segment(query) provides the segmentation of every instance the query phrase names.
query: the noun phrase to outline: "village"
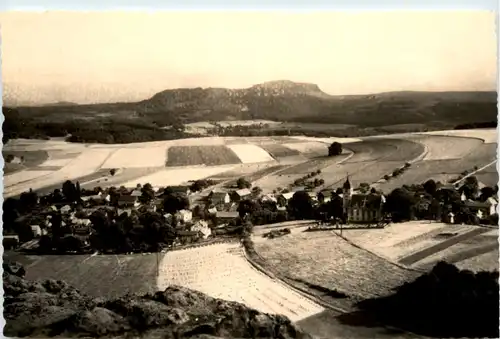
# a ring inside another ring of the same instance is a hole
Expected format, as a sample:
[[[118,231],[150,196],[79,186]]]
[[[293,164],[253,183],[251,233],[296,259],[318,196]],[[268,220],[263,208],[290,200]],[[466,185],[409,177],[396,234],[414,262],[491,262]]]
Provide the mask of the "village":
[[[313,193],[308,186],[290,185],[289,189],[278,189],[270,194],[262,194],[260,187],[255,187],[243,177],[230,185],[222,186],[211,180],[197,180],[183,186],[153,187],[149,184],[139,185],[133,189],[123,187],[95,188],[91,190],[80,189],[80,184],[66,181],[61,188],[47,195],[39,196],[31,190],[22,194],[19,199],[9,198],[4,203],[4,248],[43,253],[81,253],[85,252],[122,253],[165,251],[192,244],[201,244],[230,237],[239,237],[248,226],[270,224],[296,220],[317,220],[317,228],[332,227],[383,227],[390,223],[417,219],[432,220],[455,224],[488,224],[497,225],[497,187],[479,187],[476,178],[470,177],[461,185],[445,185],[429,180],[421,185],[403,186],[386,195],[367,184],[361,184],[355,190],[348,176],[342,186]],[[314,171],[307,178],[314,177]]]

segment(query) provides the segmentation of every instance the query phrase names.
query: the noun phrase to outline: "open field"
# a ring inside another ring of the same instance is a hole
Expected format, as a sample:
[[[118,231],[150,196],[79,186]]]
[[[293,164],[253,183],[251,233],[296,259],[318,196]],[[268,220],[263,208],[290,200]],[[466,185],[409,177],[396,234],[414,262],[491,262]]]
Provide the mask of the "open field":
[[[43,176],[51,175],[54,171],[32,170],[24,170],[13,173],[4,176],[4,187],[8,188],[15,185],[30,181],[36,178],[45,177]]]
[[[266,313],[282,314],[288,317],[293,321],[298,321],[323,311],[322,307],[305,298],[285,285],[271,279],[251,266],[244,257],[243,250],[239,244],[220,244],[177,251],[167,253],[160,264],[160,274],[157,287],[161,290],[172,284],[182,285],[205,293],[213,297],[240,302]]]
[[[421,269],[427,270],[440,260],[444,260],[457,264],[472,257],[491,252],[498,252],[498,245],[497,241],[498,231],[494,229],[468,225],[450,225],[441,223],[421,221],[414,221],[403,223],[393,223],[383,229],[357,230],[343,230],[343,236],[355,244],[391,261]],[[498,262],[494,262],[492,267],[489,262],[481,264],[483,268],[489,265],[489,269],[494,269],[498,266]]]
[[[365,298],[390,294],[392,289],[406,281],[413,280],[419,273],[399,267],[366,251],[353,246],[332,232],[301,232],[270,240],[255,242],[255,248],[258,254],[264,258],[268,264],[281,275],[294,279],[298,279],[344,293],[355,298]]]
[[[466,269],[477,272],[478,271],[490,270],[495,267],[498,269],[499,251],[497,249],[477,256],[471,257],[467,259],[456,263],[457,266],[462,269]]]
[[[104,149],[88,149],[73,160],[69,164],[57,171],[54,171],[35,180],[31,180],[18,183],[4,189],[4,196],[15,196],[31,188],[34,190],[42,188],[69,180],[82,177],[93,173],[99,170],[104,162],[109,156],[112,153],[110,149],[102,148]]]
[[[451,179],[455,178],[464,171],[472,171],[476,166],[480,168],[490,163],[496,159],[496,144],[481,144],[465,156],[457,159],[439,160],[427,160],[416,162],[401,175],[388,181],[376,185],[381,189],[388,192],[405,184],[413,184],[422,183],[430,179],[444,183]],[[498,175],[495,164],[494,164],[478,173],[477,178],[486,185],[492,185],[496,184]]]
[[[291,143],[283,144],[284,147],[295,150],[298,152],[312,154],[316,156],[328,156],[328,145],[320,142],[307,141],[309,142],[295,143]]]
[[[149,183],[154,187],[163,187],[171,185],[177,185],[184,184],[191,180],[204,179],[231,169],[231,166],[216,166],[210,167],[201,166],[197,167],[165,169],[155,171],[151,174],[144,176],[135,178],[128,181],[123,181],[116,185],[120,186],[122,185],[126,187],[135,187],[139,183],[144,184]]]
[[[469,130],[457,130],[435,131],[422,133],[422,134],[433,135],[438,135],[451,136],[471,138],[477,138],[482,140],[486,143],[497,143],[498,139],[498,134],[496,129],[473,129]]]
[[[23,171],[13,177],[5,176],[6,196],[15,196],[30,188],[37,189],[59,185],[67,179],[86,182],[85,187],[117,185],[131,185],[146,180],[157,185],[180,183],[210,176],[216,176],[229,180],[242,176],[248,177],[266,193],[271,192],[279,186],[285,187],[305,174],[321,169],[323,173],[317,177],[326,181],[325,185],[315,190],[339,185],[348,172],[355,186],[363,182],[374,183],[405,163],[420,158],[427,148],[427,158],[442,158],[448,160],[429,160],[417,161],[403,174],[386,182],[381,181],[375,185],[387,193],[404,184],[420,183],[432,178],[444,182],[457,176],[460,172],[482,166],[490,160],[496,158],[496,144],[486,144],[477,139],[415,134],[405,134],[408,140],[398,139],[393,136],[373,137],[358,139],[294,137],[264,137],[228,138],[210,137],[128,144],[124,145],[70,144],[60,141],[14,140],[5,148],[23,153],[23,150],[47,149],[49,157],[43,165],[32,168],[40,171],[29,173]],[[334,140],[342,141],[346,153],[338,157],[318,157],[318,154],[326,154],[328,143]],[[477,174],[482,184],[491,185],[499,178],[495,168],[491,166]],[[168,173],[178,175],[178,168],[173,172],[159,172],[167,157],[167,166],[185,166],[179,178],[163,178]],[[100,170],[116,168],[121,170],[113,177]],[[200,170],[200,164],[208,165],[212,169]],[[284,166],[280,173],[271,174],[280,168],[272,166]],[[273,159],[269,153],[273,154],[278,160]],[[451,147],[454,151],[446,152]]]
[[[228,170],[214,175],[209,177],[209,179],[218,180],[226,180],[235,179],[239,178],[243,176],[245,177],[249,175],[263,171],[270,167],[276,166],[277,162],[275,163],[264,163],[246,164],[242,164],[232,165]]]
[[[377,181],[387,174],[391,174],[396,168],[400,168],[404,165],[404,161],[381,161],[379,162],[375,161],[359,163],[349,163],[347,160],[345,163],[333,165],[322,169],[322,173],[317,177],[324,179],[325,183],[322,187],[318,187],[317,190],[320,190],[324,188],[334,188],[341,187],[346,179],[347,174],[349,174],[349,180],[355,189],[360,183],[366,183],[371,184]]]
[[[271,156],[275,158],[279,158],[298,155],[301,153],[295,149],[290,148],[280,144],[262,144],[259,146],[271,155]]]
[[[20,170],[27,169],[41,165],[49,159],[49,155],[47,151],[41,150],[25,152],[21,151],[9,151],[3,150],[2,154],[4,158],[4,173],[13,173]],[[23,157],[22,163],[9,163],[5,162],[5,158],[10,155],[19,158]]]
[[[427,153],[423,160],[435,160],[458,159],[465,157],[478,147],[484,143],[479,139],[455,137],[437,136],[431,135],[433,136],[417,137],[411,139],[425,145]]]
[[[265,162],[275,160],[268,153],[257,145],[249,144],[242,144],[238,145],[234,144],[235,145],[227,145],[228,149],[235,153],[242,163],[254,163]]]
[[[211,166],[231,164],[236,164],[241,162],[238,156],[230,149],[225,146],[220,145],[218,146],[213,146],[173,146],[168,149],[168,153],[166,165],[169,166],[181,166],[204,165]]]
[[[466,239],[465,239],[456,243],[449,247],[430,255],[419,261],[414,265],[416,267],[425,269],[431,267],[440,260],[443,260],[452,263],[456,263],[484,254],[491,252],[496,252],[498,257],[498,251],[499,247],[498,240],[498,229],[494,229]],[[498,269],[498,262],[496,262],[493,267],[490,267],[489,270]]]
[[[103,169],[120,168],[149,167],[160,167],[165,166],[167,159],[167,149],[164,145],[159,147],[135,148],[127,148],[119,149],[112,153],[110,157],[106,160],[102,166]]]
[[[4,257],[24,264],[27,272],[26,279],[50,279],[63,280],[74,286],[81,291],[93,296],[119,297],[129,293],[145,293],[157,291],[156,280],[156,255],[151,254],[141,255],[99,255],[95,256],[85,255],[59,255],[31,256],[15,253],[5,253]]]
[[[40,164],[39,167],[63,167],[69,164],[73,159],[72,158],[68,158],[64,159],[63,158],[59,159],[49,159]]]

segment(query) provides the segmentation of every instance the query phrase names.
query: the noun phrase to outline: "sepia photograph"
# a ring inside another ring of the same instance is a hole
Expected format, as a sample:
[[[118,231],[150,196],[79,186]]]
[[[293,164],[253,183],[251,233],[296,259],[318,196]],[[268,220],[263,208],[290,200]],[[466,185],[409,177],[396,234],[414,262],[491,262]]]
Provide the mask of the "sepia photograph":
[[[0,12],[3,136],[3,297],[4,337],[15,338],[205,339],[214,338],[344,339],[499,338],[499,279],[497,134],[497,13],[492,11],[157,11],[112,11]]]

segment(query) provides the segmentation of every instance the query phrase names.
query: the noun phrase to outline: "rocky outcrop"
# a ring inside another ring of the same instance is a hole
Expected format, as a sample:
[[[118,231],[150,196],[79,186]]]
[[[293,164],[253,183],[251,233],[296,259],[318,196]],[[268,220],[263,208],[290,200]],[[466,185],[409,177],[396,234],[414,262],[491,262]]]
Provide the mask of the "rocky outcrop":
[[[23,278],[22,266],[15,264],[4,264],[4,316],[6,323],[3,334],[9,337],[83,337],[118,338],[132,337],[137,338],[281,338],[312,338],[284,316],[265,314],[238,303],[212,298],[202,293],[178,286],[171,286],[164,291],[143,295],[129,295],[116,299],[95,298],[85,295],[62,281],[48,280],[41,282],[29,281]]]

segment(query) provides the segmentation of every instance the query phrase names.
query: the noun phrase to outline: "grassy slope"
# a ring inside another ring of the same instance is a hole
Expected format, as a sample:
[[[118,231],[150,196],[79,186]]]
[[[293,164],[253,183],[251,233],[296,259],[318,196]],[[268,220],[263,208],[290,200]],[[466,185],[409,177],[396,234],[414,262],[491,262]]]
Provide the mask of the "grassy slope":
[[[18,261],[26,266],[27,274],[27,279],[50,279],[63,280],[74,286],[81,291],[93,296],[115,297],[129,293],[144,293],[156,291],[156,255],[151,254],[145,255],[100,255],[92,257],[88,255],[36,256],[28,256],[16,253],[5,253],[3,257]]]

